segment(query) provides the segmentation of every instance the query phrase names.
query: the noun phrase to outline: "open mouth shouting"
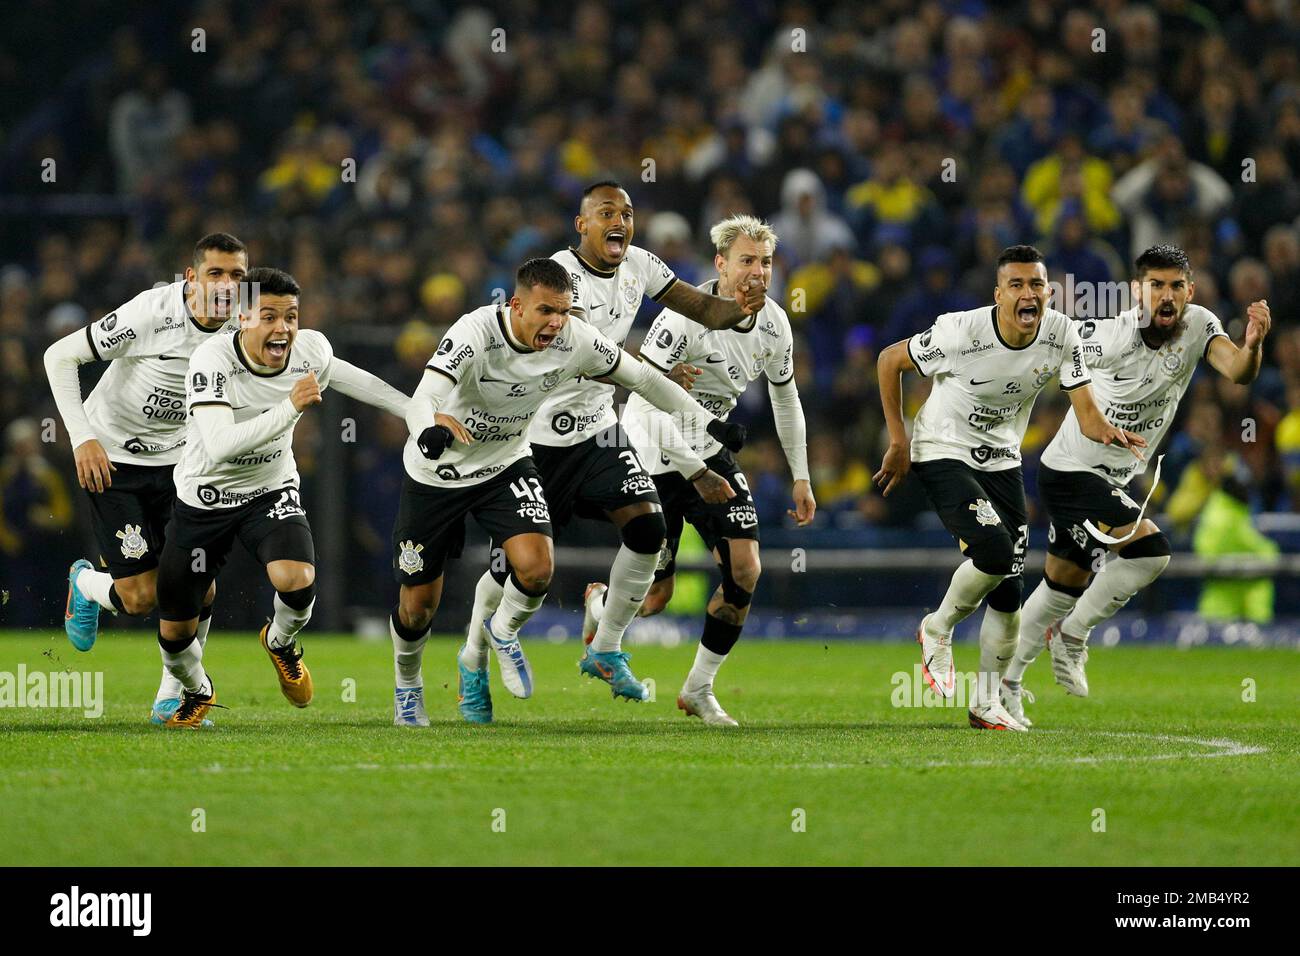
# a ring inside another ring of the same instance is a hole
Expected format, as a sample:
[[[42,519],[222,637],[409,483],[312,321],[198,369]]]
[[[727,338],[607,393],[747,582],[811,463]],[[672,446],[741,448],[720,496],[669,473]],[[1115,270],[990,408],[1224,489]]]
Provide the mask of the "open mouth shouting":
[[[617,263],[621,261],[626,250],[627,242],[626,232],[621,229],[613,229],[605,234],[602,250],[606,261]]]
[[[287,356],[290,342],[286,334],[269,338],[266,342],[264,348],[265,355],[271,364],[278,365],[282,364]]]
[[[1175,321],[1178,316],[1178,311],[1172,302],[1167,302],[1159,305],[1156,310],[1155,315],[1161,324],[1169,324]]]
[[[1016,309],[1015,316],[1018,322],[1026,328],[1032,327],[1033,323],[1038,319],[1040,310],[1037,302],[1031,300],[1019,302]]]

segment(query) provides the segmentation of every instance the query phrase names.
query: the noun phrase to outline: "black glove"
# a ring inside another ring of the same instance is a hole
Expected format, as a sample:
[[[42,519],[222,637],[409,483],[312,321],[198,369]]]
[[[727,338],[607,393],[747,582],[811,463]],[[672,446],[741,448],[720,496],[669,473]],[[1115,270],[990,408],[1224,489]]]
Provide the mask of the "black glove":
[[[733,453],[738,452],[743,448],[746,438],[746,428],[742,425],[715,419],[710,421],[706,428],[708,434]]]
[[[434,425],[425,429],[418,438],[417,444],[422,454],[429,460],[437,460],[446,449],[453,442],[453,435],[450,429],[442,425]]]

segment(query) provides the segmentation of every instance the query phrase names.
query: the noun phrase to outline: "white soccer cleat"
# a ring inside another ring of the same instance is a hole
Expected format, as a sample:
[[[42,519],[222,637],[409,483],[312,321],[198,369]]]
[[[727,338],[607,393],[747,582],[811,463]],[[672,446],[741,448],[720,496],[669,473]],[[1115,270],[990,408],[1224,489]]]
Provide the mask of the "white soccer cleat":
[[[1089,689],[1085,671],[1085,665],[1088,658],[1086,641],[1064,634],[1061,629],[1059,622],[1054,622],[1047,631],[1046,639],[1051,658],[1054,678],[1069,694],[1087,698]]]
[[[1028,727],[1010,714],[1000,701],[995,700],[987,703],[975,703],[968,712],[969,725],[974,729],[989,730],[1006,730],[1028,732]]]
[[[1035,703],[1035,696],[1021,685],[1020,681],[1009,681],[1005,678],[1001,681],[1000,690],[1000,699],[1003,706],[1012,717],[1026,727],[1032,727],[1032,721],[1023,713],[1022,697],[1030,703]]]
[[[592,610],[593,604],[603,599],[608,587],[603,583],[595,582],[588,585],[584,594],[584,615],[582,631],[584,644],[589,646],[594,638],[599,622]]]
[[[917,642],[921,645],[922,655],[923,676],[935,693],[944,698],[954,697],[955,675],[952,653],[952,635],[931,635],[925,628],[930,615],[925,615],[917,630]]]
[[[716,726],[735,727],[739,726],[738,722],[728,715],[718,702],[713,693],[712,686],[709,685],[695,692],[688,692],[684,687],[677,697],[677,707],[690,716],[698,716],[706,726]]]
[[[495,652],[499,663],[502,682],[508,691],[517,698],[526,699],[531,697],[533,689],[533,677],[530,665],[517,638],[512,641],[499,641],[492,632],[490,619],[484,621],[483,628],[488,638],[488,642]]]

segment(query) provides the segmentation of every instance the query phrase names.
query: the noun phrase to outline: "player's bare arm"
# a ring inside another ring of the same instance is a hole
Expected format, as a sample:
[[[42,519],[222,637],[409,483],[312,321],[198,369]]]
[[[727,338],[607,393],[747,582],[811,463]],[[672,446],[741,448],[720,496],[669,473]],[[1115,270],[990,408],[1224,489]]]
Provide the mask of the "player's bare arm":
[[[763,308],[766,300],[766,286],[758,281],[747,279],[737,284],[731,298],[725,298],[706,293],[683,282],[677,282],[657,300],[666,307],[675,311],[710,329],[726,329],[740,324]]]
[[[873,481],[882,489],[882,495],[887,496],[906,476],[911,467],[910,448],[902,411],[902,393],[901,376],[904,371],[917,371],[907,351],[907,340],[900,340],[882,351],[878,359],[878,380],[884,414],[890,438],[890,443],[884,455],[881,467],[873,477]]]
[[[1138,460],[1144,460],[1144,456],[1139,449],[1147,446],[1146,440],[1141,436],[1116,427],[1107,420],[1098,408],[1094,398],[1091,385],[1086,384],[1073,389],[1067,393],[1077,416],[1081,430],[1087,438],[1105,445],[1115,443],[1129,449]]]
[[[1258,375],[1262,362],[1264,341],[1271,328],[1271,313],[1266,299],[1250,303],[1247,309],[1247,327],[1242,345],[1238,347],[1225,336],[1217,336],[1211,340],[1207,353],[1207,359],[1210,365],[1226,378],[1237,384],[1248,384],[1254,381]]]

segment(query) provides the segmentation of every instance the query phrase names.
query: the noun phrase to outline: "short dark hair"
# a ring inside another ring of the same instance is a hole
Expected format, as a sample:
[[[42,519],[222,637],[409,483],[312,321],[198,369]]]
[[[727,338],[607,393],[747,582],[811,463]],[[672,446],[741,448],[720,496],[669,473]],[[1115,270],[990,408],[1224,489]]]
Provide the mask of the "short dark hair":
[[[1190,280],[1192,272],[1188,255],[1181,247],[1170,243],[1162,243],[1147,249],[1135,260],[1136,277],[1140,280],[1152,269],[1177,269]]]
[[[243,253],[247,256],[247,250],[245,244],[233,235],[226,233],[213,233],[204,236],[195,245],[193,256],[194,265],[197,266],[203,262],[206,251],[210,249],[226,253]]]
[[[297,296],[301,295],[300,285],[294,277],[285,271],[269,267],[260,267],[249,270],[244,280],[259,294],[274,295]]]
[[[516,275],[516,289],[531,289],[538,285],[557,292],[572,293],[572,287],[568,271],[554,259],[538,257],[527,260],[518,269]]]
[[[1040,263],[1045,261],[1042,253],[1032,245],[1021,244],[1007,247],[1001,252],[998,258],[996,271],[999,272],[1004,265],[1011,263]]]
[[[620,182],[612,179],[606,179],[589,184],[583,191],[582,195],[583,199],[589,197],[595,190],[606,187],[627,191]]]

